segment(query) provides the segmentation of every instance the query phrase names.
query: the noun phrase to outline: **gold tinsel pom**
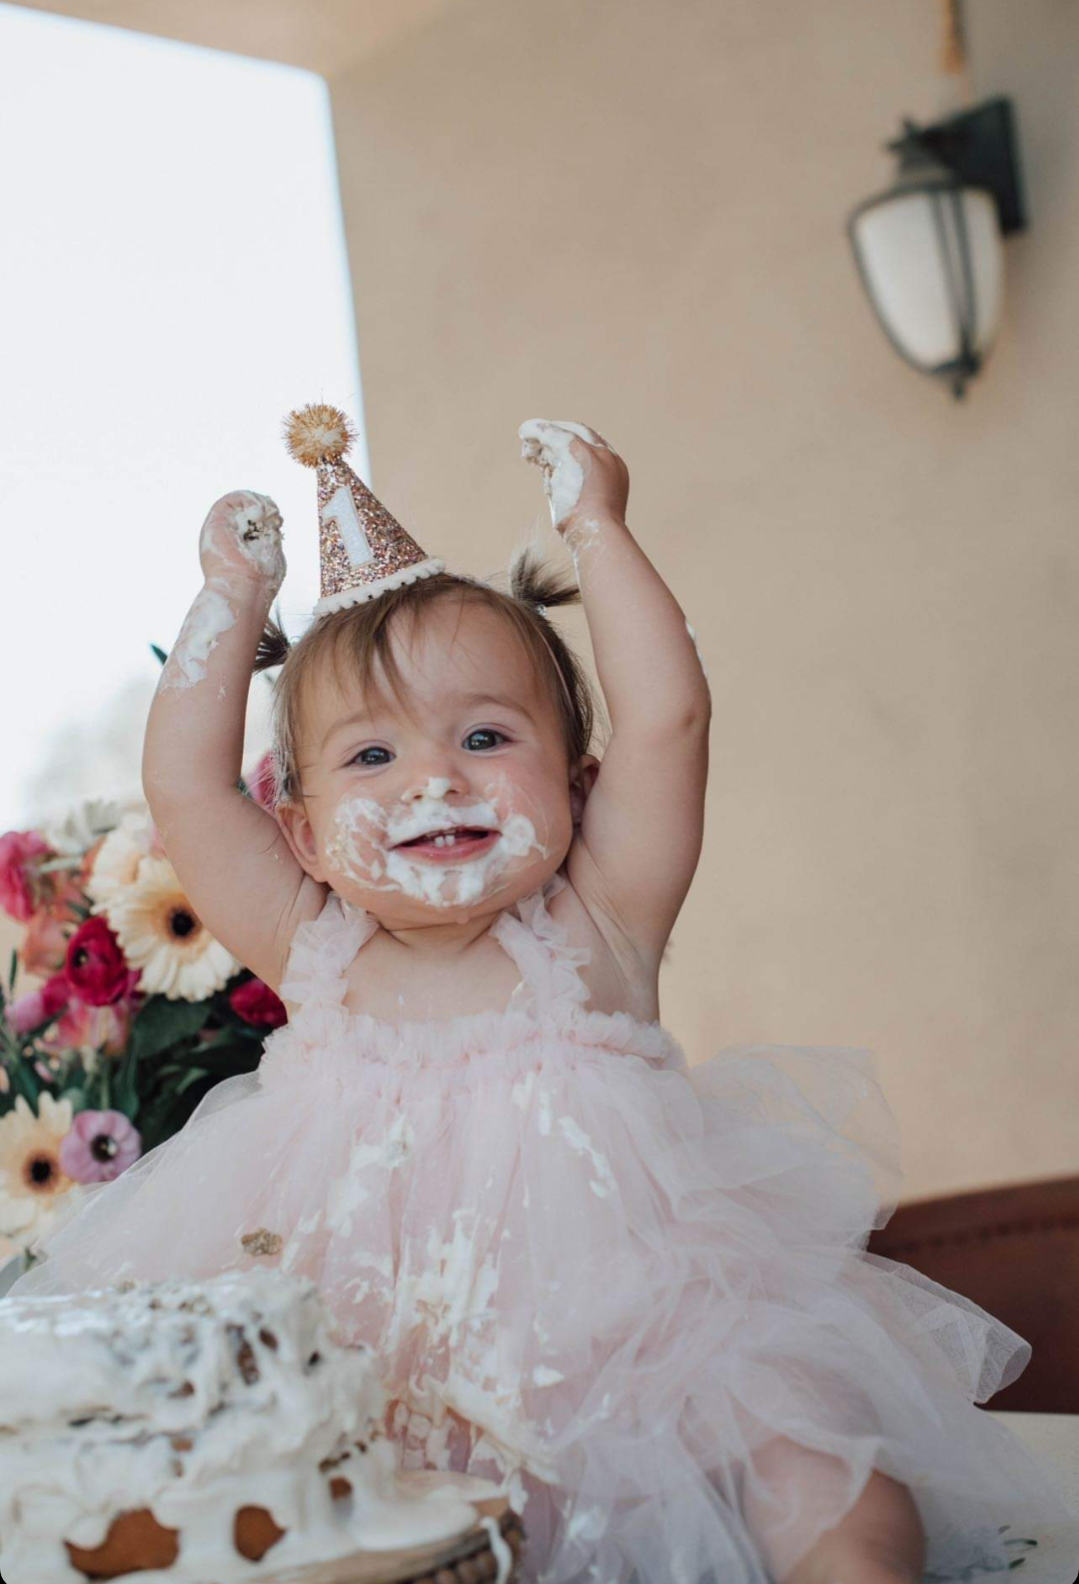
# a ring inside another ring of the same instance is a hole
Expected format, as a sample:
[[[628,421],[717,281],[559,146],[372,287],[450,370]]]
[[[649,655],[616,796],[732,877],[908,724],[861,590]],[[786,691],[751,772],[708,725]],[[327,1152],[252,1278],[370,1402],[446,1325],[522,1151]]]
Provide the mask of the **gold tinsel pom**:
[[[284,437],[286,446],[291,455],[303,465],[314,468],[323,462],[336,460],[346,453],[356,438],[356,432],[346,415],[331,404],[316,403],[290,412],[284,421]]]

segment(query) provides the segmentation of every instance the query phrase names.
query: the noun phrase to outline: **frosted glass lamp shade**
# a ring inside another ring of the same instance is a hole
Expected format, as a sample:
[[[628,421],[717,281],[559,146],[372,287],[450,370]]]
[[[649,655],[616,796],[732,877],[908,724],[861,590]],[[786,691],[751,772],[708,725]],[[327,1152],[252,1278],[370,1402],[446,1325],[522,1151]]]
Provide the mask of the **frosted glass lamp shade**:
[[[994,342],[1002,316],[1004,277],[1002,237],[1026,227],[1012,101],[999,96],[932,126],[919,126],[906,117],[899,137],[884,146],[901,160],[892,187],[858,205],[846,223],[860,278],[876,316],[897,351],[916,369],[949,382],[957,398],[981,367]]]
[[[993,344],[1001,318],[1004,279],[1003,250],[996,206],[989,192],[974,188],[942,188],[899,191],[889,200],[879,201],[857,213],[852,226],[852,238],[867,292],[884,329],[908,361],[925,372],[949,377],[962,365],[965,354],[972,354],[979,365]]]

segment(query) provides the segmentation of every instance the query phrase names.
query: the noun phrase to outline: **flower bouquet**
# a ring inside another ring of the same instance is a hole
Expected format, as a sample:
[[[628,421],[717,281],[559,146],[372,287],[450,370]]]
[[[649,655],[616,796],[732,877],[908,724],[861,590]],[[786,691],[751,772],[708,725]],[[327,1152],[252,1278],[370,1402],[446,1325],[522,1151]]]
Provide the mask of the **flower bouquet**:
[[[91,800],[51,827],[0,834],[0,909],[26,927],[21,943],[12,953],[6,993],[0,984],[0,1263],[18,1261],[18,1271],[33,1262],[34,1241],[48,1233],[60,1207],[82,1196],[83,1185],[114,1179],[138,1157],[182,1128],[206,1092],[226,1077],[256,1069],[267,1032],[287,1021],[284,1007],[274,992],[239,963],[202,923],[185,897],[145,805]],[[272,771],[267,753],[241,791],[269,808]],[[14,999],[18,963],[44,983]]]

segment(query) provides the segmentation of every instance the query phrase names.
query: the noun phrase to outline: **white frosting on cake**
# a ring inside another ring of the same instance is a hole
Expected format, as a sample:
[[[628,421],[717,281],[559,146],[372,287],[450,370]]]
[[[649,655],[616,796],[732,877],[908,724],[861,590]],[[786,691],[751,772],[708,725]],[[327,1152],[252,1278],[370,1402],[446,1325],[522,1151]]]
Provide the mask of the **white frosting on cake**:
[[[398,1447],[383,1432],[386,1397],[371,1349],[338,1346],[314,1282],[257,1268],[197,1282],[130,1283],[115,1291],[0,1301],[0,1571],[7,1584],[65,1584],[85,1578],[71,1563],[63,1541],[91,1550],[102,1544],[119,1513],[147,1507],[162,1526],[179,1531],[180,1552],[172,1567],[129,1575],[140,1584],[224,1584],[365,1549],[384,1549],[445,1539],[472,1527],[478,1517],[470,1501],[496,1492],[490,1481],[412,1485],[399,1475]],[[286,1534],[258,1562],[245,1559],[234,1549],[234,1515],[244,1506],[264,1507]],[[349,1480],[353,1494],[333,1499],[329,1483],[335,1473]]]

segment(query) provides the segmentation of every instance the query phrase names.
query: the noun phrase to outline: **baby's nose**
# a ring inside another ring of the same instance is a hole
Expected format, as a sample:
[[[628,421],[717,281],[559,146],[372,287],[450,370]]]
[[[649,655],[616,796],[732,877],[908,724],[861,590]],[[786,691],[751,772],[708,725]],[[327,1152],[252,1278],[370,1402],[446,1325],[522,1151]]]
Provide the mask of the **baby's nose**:
[[[408,794],[409,800],[416,800],[422,798],[443,800],[451,789],[455,788],[452,778],[428,776],[425,780],[417,782]]]

